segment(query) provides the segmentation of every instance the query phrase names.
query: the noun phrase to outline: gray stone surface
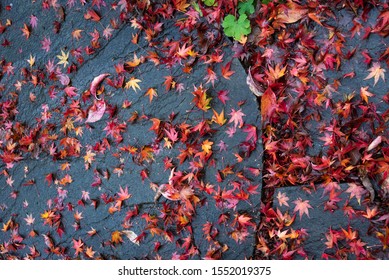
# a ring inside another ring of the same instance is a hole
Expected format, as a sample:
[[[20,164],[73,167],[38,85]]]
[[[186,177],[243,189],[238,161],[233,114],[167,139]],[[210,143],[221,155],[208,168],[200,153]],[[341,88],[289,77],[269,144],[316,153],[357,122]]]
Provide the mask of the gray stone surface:
[[[261,176],[253,175],[247,168],[261,168],[261,146],[259,141],[250,155],[245,155],[245,148],[240,145],[248,135],[240,127],[232,138],[227,136],[226,129],[234,124],[227,123],[221,127],[213,123],[209,126],[216,131],[197,138],[199,143],[207,139],[213,142],[211,158],[198,174],[202,182],[214,185],[214,189],[234,190],[233,182],[240,182],[246,188],[250,185],[258,185],[257,191],[253,193],[247,201],[239,201],[235,207],[229,209],[216,205],[213,196],[196,189],[195,193],[201,201],[195,208],[192,221],[178,233],[175,225],[158,222],[158,228],[172,233],[173,239],[169,241],[163,236],[153,235],[145,228],[146,224],[143,214],[159,216],[165,204],[173,209],[183,201],[170,201],[162,197],[157,201],[153,200],[157,193],[149,185],[167,183],[170,169],[165,172],[163,158],[170,157],[177,171],[189,172],[189,165],[187,161],[182,164],[178,162],[179,149],[186,146],[181,143],[175,143],[172,149],[163,148],[164,141],[158,142],[155,133],[149,130],[152,125],[151,117],[176,126],[183,122],[195,127],[201,120],[211,121],[213,111],[203,112],[196,108],[192,101],[192,89],[203,84],[212,100],[210,106],[219,113],[223,110],[228,123],[230,110],[241,110],[245,114],[244,123],[256,126],[260,140],[260,120],[256,101],[246,84],[246,73],[236,58],[232,64],[233,75],[229,81],[220,76],[220,67],[215,67],[219,78],[214,85],[205,84],[206,66],[195,65],[191,74],[182,74],[181,65],[169,69],[146,62],[124,77],[127,82],[131,76],[140,79],[141,90],[135,92],[131,89],[115,89],[104,82],[104,98],[111,113],[106,112],[100,121],[89,124],[71,117],[75,127],[82,127],[83,135],[77,135],[72,131],[67,132],[68,136],[79,139],[81,147],[79,155],[62,158],[49,155],[45,149],[31,153],[23,153],[23,159],[10,169],[1,164],[1,171],[6,170],[14,181],[11,187],[6,182],[8,176],[0,175],[0,222],[5,224],[11,218],[19,224],[18,231],[23,238],[20,249],[1,252],[2,257],[25,257],[33,245],[40,253],[39,259],[86,258],[85,254],[74,255],[73,240],[83,240],[85,249],[91,246],[96,253],[94,257],[106,259],[185,258],[203,259],[214,246],[218,251],[215,257],[226,259],[244,259],[252,256],[255,239],[254,230],[259,218],[257,210],[261,200]],[[71,9],[63,4],[66,16],[57,35],[53,31],[53,21],[59,20],[58,11],[52,8],[43,11],[39,3],[26,2],[21,5],[14,4],[11,11],[1,10],[0,17],[3,23],[9,17],[13,24],[0,37],[0,41],[7,39],[12,43],[9,47],[1,47],[1,58],[13,63],[15,75],[1,77],[0,82],[5,88],[0,97],[1,102],[9,99],[10,92],[15,91],[15,83],[23,78],[19,72],[23,68],[30,69],[27,60],[32,54],[36,60],[32,69],[44,70],[47,63],[51,60],[56,64],[61,50],[67,52],[81,47],[84,62],[79,64],[71,54],[68,61],[77,65],[77,71],[69,74],[70,85],[77,88],[77,95],[66,99],[61,82],[45,79],[45,86],[34,86],[30,83],[23,84],[18,96],[16,120],[30,129],[34,127],[40,128],[36,119],[41,117],[43,103],[47,105],[53,117],[47,122],[54,128],[49,132],[58,135],[58,140],[51,141],[59,151],[65,134],[60,130],[66,119],[63,115],[72,101],[79,101],[82,114],[85,118],[94,98],[83,98],[94,77],[102,73],[111,73],[110,79],[118,77],[113,66],[133,59],[135,53],[138,57],[146,56],[149,50],[147,42],[142,38],[137,46],[129,42],[136,31],[128,24],[120,24],[109,40],[99,38],[100,47],[92,55],[85,55],[84,48],[90,45],[91,33],[96,29],[102,36],[102,31],[119,12],[106,7],[97,9],[102,16],[100,23],[85,20],[84,15],[88,7],[79,5]],[[246,213],[252,217],[253,225],[244,241],[236,242],[231,236],[231,224],[236,213]],[[129,145],[140,148],[147,146],[158,148],[151,162],[139,162],[136,157],[120,149]],[[123,244],[110,244],[112,231],[131,230],[145,237],[138,246],[122,235]],[[121,187],[127,187],[131,197],[123,203],[121,210],[110,214],[109,210],[115,202],[105,203],[102,196],[115,198]],[[122,135],[123,141],[119,144],[104,131],[106,124],[116,118],[118,123],[127,123]],[[83,158],[87,150],[106,140],[111,144],[103,153],[96,152],[95,160],[87,167]],[[58,225],[52,227],[43,223],[42,214],[50,209],[61,215],[59,228],[65,232],[61,235],[56,232]],[[28,41],[22,36],[20,30],[32,14],[38,17],[38,27],[32,30]],[[174,90],[166,92],[163,83],[167,75],[173,75],[176,82],[185,84],[182,93]],[[177,37],[179,33],[172,20],[166,22],[158,39]],[[43,234],[50,236],[55,245],[65,248],[63,254],[57,255],[46,251]],[[212,240],[205,240],[202,228],[205,222],[212,222],[220,233]],[[181,245],[189,235],[199,253],[188,256]],[[235,174],[229,175],[221,182],[216,182],[216,172],[230,165]],[[133,217],[127,226],[123,225],[127,212],[138,206],[139,214]],[[229,99],[225,105],[216,97],[219,90],[229,90]],[[49,53],[41,49],[42,37],[49,37],[52,43]],[[10,231],[1,231],[0,243],[4,245],[10,242]],[[152,86],[159,93],[151,103],[145,93]],[[225,224],[217,225],[219,214],[230,213],[230,219]],[[223,49],[225,61],[233,56],[228,50],[230,44],[227,40]],[[82,29],[82,38],[77,40],[70,35],[74,29]],[[35,223],[27,227],[24,217],[30,214],[35,218]],[[51,85],[57,90],[57,98],[50,98],[48,93]],[[72,183],[62,185],[59,181],[67,175],[72,177]],[[221,151],[216,146],[223,140],[227,146],[227,152]],[[49,185],[44,179],[49,174],[53,174],[54,182]],[[125,99],[133,103],[128,109],[121,108]],[[75,211],[82,212],[82,218],[78,223],[74,217]],[[147,170],[149,178],[142,180],[140,174],[141,170]],[[83,191],[89,192],[90,199],[81,201]],[[140,117],[132,123],[128,120],[135,112]],[[240,154],[244,160],[239,163],[233,153]],[[88,232],[93,227],[98,233],[89,237]],[[30,102],[30,91],[36,95],[36,101]],[[9,197],[12,190],[18,192],[16,199]],[[158,251],[154,251],[156,241],[162,245]],[[69,170],[60,168],[66,163],[70,164]],[[28,236],[33,228],[37,237]],[[173,120],[168,119],[173,112],[177,115]],[[29,180],[33,180],[34,184],[23,186]],[[248,180],[236,176],[239,172]],[[100,184],[91,186],[99,178]],[[97,202],[97,208],[92,205],[93,200]],[[22,206],[24,201],[28,201],[28,206]],[[64,74],[67,69],[60,67]]]

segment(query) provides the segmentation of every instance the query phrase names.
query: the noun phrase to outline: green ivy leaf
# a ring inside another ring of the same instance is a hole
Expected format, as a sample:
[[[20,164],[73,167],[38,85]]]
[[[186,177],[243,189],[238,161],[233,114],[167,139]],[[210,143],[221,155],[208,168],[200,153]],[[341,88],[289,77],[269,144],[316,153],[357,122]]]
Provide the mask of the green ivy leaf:
[[[203,0],[204,4],[209,7],[210,7],[215,5],[215,0]]]
[[[254,5],[254,0],[247,0],[244,2],[240,2],[238,5],[238,11],[240,15],[247,14],[245,15],[250,15],[254,13],[255,10]]]
[[[261,3],[265,4],[269,4],[272,0],[261,0]]]
[[[248,19],[246,14],[242,14],[237,21],[236,17],[232,15],[227,15],[224,19],[222,25],[223,26],[225,35],[234,38],[234,40],[239,40],[241,39],[243,35],[247,35],[251,33],[251,29],[250,22]]]

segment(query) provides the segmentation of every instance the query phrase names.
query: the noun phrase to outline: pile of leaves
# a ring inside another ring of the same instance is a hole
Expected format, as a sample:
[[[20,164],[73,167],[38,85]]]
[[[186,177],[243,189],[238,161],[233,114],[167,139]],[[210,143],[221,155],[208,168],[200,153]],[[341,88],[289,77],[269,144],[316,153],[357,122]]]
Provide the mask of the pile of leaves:
[[[275,204],[288,206],[288,197],[276,188],[301,185],[301,192],[323,190],[326,201],[322,211],[343,211],[347,217],[366,219],[370,222],[369,232],[378,242],[369,246],[352,227],[326,229],[322,258],[386,258],[389,241],[388,212],[389,175],[388,92],[375,92],[375,86],[385,90],[385,74],[389,64],[389,47],[381,43],[378,51],[360,48],[354,43],[371,38],[388,42],[389,5],[383,1],[233,1],[229,0],[199,1],[174,0],[168,1],[41,0],[29,4],[41,15],[31,15],[27,21],[12,19],[18,7],[8,4],[0,6],[0,33],[5,56],[1,57],[0,88],[0,126],[1,192],[6,199],[0,201],[2,229],[0,244],[0,257],[8,259],[86,258],[91,259],[133,258],[214,259],[233,257],[267,259],[312,258],[303,246],[310,234],[303,228],[294,229],[296,217],[307,218],[312,207],[308,200],[296,199],[294,209],[283,210]],[[258,97],[260,111],[246,110],[256,99],[241,100],[226,88],[218,88],[220,81],[234,80],[234,64],[238,60],[246,67],[248,86]],[[91,80],[85,81],[80,73],[106,56],[116,63],[105,62]],[[234,244],[242,244],[249,241],[256,244],[252,255],[229,255]],[[109,44],[129,30],[121,50],[111,51]],[[179,112],[160,113],[163,102],[177,102]],[[356,209],[347,201],[340,207],[344,193],[357,200],[361,209]],[[140,246],[142,255],[126,255],[126,246]],[[353,80],[366,82],[347,92],[343,85]],[[156,67],[160,69],[163,77],[147,77],[147,72]],[[201,71],[203,82],[191,83],[190,77]],[[29,44],[40,44],[40,52],[30,53]],[[6,50],[29,57],[22,62]],[[218,214],[217,219],[205,216],[208,208]],[[340,23],[342,17],[351,18],[350,27]],[[80,178],[87,178],[89,185],[79,186]],[[135,185],[142,185],[143,191],[134,194]],[[356,60],[358,68],[353,69],[348,65]],[[346,191],[340,188],[341,183],[348,183]],[[40,213],[31,213],[29,209],[40,209]],[[121,184],[112,185],[117,177]],[[263,154],[259,152],[261,141],[263,145]]]

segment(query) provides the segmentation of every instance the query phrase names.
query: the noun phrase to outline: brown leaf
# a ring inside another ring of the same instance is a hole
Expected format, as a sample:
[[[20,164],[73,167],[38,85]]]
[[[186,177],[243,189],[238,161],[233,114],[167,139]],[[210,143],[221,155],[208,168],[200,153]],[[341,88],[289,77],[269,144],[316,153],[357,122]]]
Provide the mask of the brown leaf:
[[[270,118],[274,111],[276,107],[276,97],[273,91],[269,88],[265,91],[265,92],[262,97],[261,104],[261,115],[263,120],[267,120]]]
[[[262,96],[263,94],[263,89],[259,86],[256,83],[253,78],[251,74],[250,68],[249,67],[248,75],[246,79],[246,82],[249,87],[249,88],[252,92],[252,93],[258,97]]]

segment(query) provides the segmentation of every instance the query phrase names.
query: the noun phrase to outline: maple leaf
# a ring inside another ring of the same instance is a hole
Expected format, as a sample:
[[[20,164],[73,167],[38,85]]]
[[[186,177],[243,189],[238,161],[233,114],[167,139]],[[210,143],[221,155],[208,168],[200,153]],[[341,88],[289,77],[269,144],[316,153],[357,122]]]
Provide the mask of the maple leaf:
[[[84,159],[85,163],[89,163],[90,164],[96,159],[93,157],[97,155],[90,150],[89,149],[86,153],[86,156],[85,154]]]
[[[30,23],[32,28],[36,28],[37,27],[38,19],[35,15],[31,15],[30,18]]]
[[[211,69],[213,68],[209,67],[207,69],[207,74],[204,78],[205,81],[206,79],[206,84],[210,83],[210,81],[213,87],[214,85],[214,81],[218,79],[216,73]]]
[[[348,185],[350,186],[348,188],[345,192],[350,194],[350,199],[354,197],[356,198],[359,204],[362,197],[366,192],[366,190],[361,186],[357,184],[353,183],[349,183]]]
[[[24,36],[26,37],[27,40],[30,36],[30,32],[29,27],[25,24],[24,23],[22,30],[21,28],[23,35]]]
[[[187,0],[173,0],[173,3],[175,7],[178,11],[185,12],[186,12],[187,7],[191,6],[189,5],[191,4],[187,3]]]
[[[228,96],[228,91],[226,90],[221,90],[216,94],[218,94],[218,98],[225,106],[226,102],[226,101],[230,100]]]
[[[283,206],[284,205],[289,207],[289,205],[287,201],[290,199],[286,196],[286,193],[282,193],[279,191],[277,195],[278,204],[281,206]]]
[[[125,84],[125,88],[128,89],[131,87],[136,93],[137,89],[140,89],[140,86],[137,84],[141,82],[141,80],[134,78],[136,77],[131,77],[129,81]]]
[[[169,130],[165,129],[164,130],[169,139],[174,143],[175,142],[178,140],[178,133],[172,126]]]
[[[56,64],[60,64],[61,65],[62,63],[65,68],[69,62],[68,63],[69,52],[65,53],[62,49],[61,51],[61,55],[57,55],[57,57],[59,60],[60,61]]]
[[[211,148],[212,149],[213,142],[209,141],[207,138],[206,140],[202,142],[202,149],[205,153],[207,155],[211,154],[212,152]]]
[[[113,233],[112,231],[111,238],[111,242],[114,244],[118,244],[123,242],[123,240],[121,236],[122,236],[122,233],[119,231],[114,231]]]
[[[246,141],[248,141],[252,139],[255,142],[257,142],[258,138],[257,133],[257,128],[255,126],[246,124],[243,129],[243,131],[247,133]]]
[[[381,68],[379,62],[376,62],[372,64],[374,65],[367,71],[370,71],[370,73],[364,80],[370,79],[374,77],[374,87],[380,78],[385,81],[385,74],[386,70],[383,68]]]
[[[88,258],[92,259],[94,258],[94,254],[97,252],[93,251],[93,249],[91,245],[90,247],[86,247],[85,254]]]
[[[147,96],[148,94],[150,103],[152,102],[153,98],[153,97],[157,97],[158,95],[157,96],[157,92],[154,88],[150,88],[146,91],[145,96]]]
[[[112,37],[112,33],[114,30],[109,26],[107,26],[103,31],[103,37],[107,40],[108,40]]]
[[[309,203],[309,200],[304,200],[304,201],[300,198],[292,202],[296,205],[293,211],[294,213],[298,211],[299,212],[300,220],[301,220],[303,214],[306,214],[309,218],[309,208],[313,208],[312,207]]]
[[[165,76],[164,79],[165,77],[165,82],[163,83],[165,86],[166,91],[169,91],[172,87],[174,88],[175,83],[172,76]]]
[[[123,201],[129,199],[132,195],[128,193],[128,188],[127,185],[125,189],[124,190],[121,186],[120,189],[121,190],[117,193],[118,197],[117,200],[119,201]]]
[[[198,108],[204,111],[208,111],[209,108],[210,110],[210,102],[212,99],[212,98],[207,96],[205,88],[204,90],[201,84],[198,88],[194,87],[194,91],[192,93],[195,97],[194,96],[193,101]]]
[[[232,61],[229,62],[225,65],[221,67],[221,71],[222,75],[224,78],[229,80],[231,75],[232,75],[236,72],[229,69],[231,69],[231,65]]]
[[[214,114],[212,118],[212,121],[216,123],[221,126],[223,126],[225,124],[226,120],[224,116],[224,111],[223,109],[219,115],[213,108],[213,112]]]
[[[45,38],[41,41],[42,47],[42,49],[46,51],[47,52],[49,52],[51,46],[51,42],[50,38],[43,37]]]
[[[128,66],[133,68],[138,66],[141,62],[141,59],[137,57],[139,56],[136,55],[136,53],[134,53],[134,57],[132,61],[129,61],[125,63],[127,66],[128,64]]]
[[[83,32],[83,30],[79,29],[75,29],[77,30],[73,30],[71,34],[73,38],[76,38],[74,39],[78,40],[82,37],[81,32]]]
[[[35,218],[33,218],[32,214],[28,214],[30,215],[27,215],[27,217],[23,219],[25,220],[27,225],[31,225],[35,222]]]
[[[73,240],[73,247],[75,250],[75,256],[78,256],[78,254],[83,252],[84,248],[84,244],[80,238],[79,237],[78,241],[74,239]]]
[[[269,66],[269,71],[265,71],[265,72],[268,76],[270,80],[274,82],[285,75],[286,67],[286,65],[284,68],[280,69],[280,65],[278,63],[275,68],[271,68],[273,67]]]
[[[180,49],[179,47],[176,53],[180,58],[186,59],[190,53],[191,49],[192,51],[193,46],[186,47],[186,42]]]
[[[235,216],[236,220],[239,224],[240,226],[245,227],[250,226],[254,226],[254,224],[255,223],[251,222],[252,217],[250,217],[246,214],[241,214],[243,215],[237,215]]]
[[[35,56],[33,57],[30,53],[30,56],[28,60],[27,61],[29,64],[31,68],[35,63]]]
[[[231,108],[231,113],[229,114],[231,117],[228,123],[232,123],[233,121],[235,129],[237,127],[242,128],[244,123],[243,120],[243,116],[247,116],[239,109],[237,112],[235,109]]]

